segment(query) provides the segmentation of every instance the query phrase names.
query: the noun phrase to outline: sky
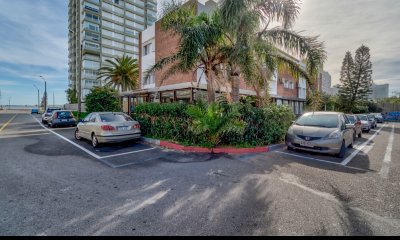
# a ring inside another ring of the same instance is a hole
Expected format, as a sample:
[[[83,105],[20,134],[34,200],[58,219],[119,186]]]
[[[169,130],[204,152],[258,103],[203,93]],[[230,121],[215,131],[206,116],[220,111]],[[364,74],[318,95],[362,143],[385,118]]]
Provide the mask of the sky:
[[[53,91],[55,96],[55,104],[66,104],[65,91],[68,87],[68,0],[0,0],[0,90],[2,95],[0,104],[7,104],[10,98],[12,105],[29,105],[37,103],[37,91],[33,84],[40,88],[40,95],[44,93],[44,81],[38,76],[42,75],[46,79],[50,104],[53,104]],[[333,85],[339,83],[341,65],[346,51],[350,51],[354,54],[357,48],[364,44],[371,48],[371,52],[374,72],[373,78],[377,84],[389,83],[391,87],[390,91],[400,91],[400,36],[398,24],[400,20],[400,1],[396,0],[302,0],[301,11],[294,30],[301,31],[306,35],[319,35],[321,40],[325,42],[328,58],[325,68],[332,76]]]

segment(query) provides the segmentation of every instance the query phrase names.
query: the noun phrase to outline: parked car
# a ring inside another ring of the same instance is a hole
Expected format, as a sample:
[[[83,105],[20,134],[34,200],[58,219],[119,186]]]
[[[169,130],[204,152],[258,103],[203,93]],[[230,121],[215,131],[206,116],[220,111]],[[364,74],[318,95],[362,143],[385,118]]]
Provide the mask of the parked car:
[[[328,112],[314,112],[312,113],[307,113],[303,115],[297,120],[293,124],[288,131],[286,137],[286,144],[289,150],[304,150],[319,153],[334,154],[342,159],[345,155],[348,147],[353,147],[354,141],[353,135],[354,133],[354,127],[344,113]]]
[[[369,119],[368,115],[357,115],[361,121],[362,125],[362,130],[369,133],[372,128],[372,123]]]
[[[56,111],[63,110],[60,108],[55,108],[49,107],[49,109],[48,107],[44,113],[43,112],[42,119],[42,123],[44,124],[48,124],[48,121],[50,117],[51,117],[53,112]]]
[[[133,140],[141,138],[141,131],[139,122],[135,121],[130,117],[123,113],[91,113],[84,119],[79,123],[75,132],[75,138],[78,140],[84,139],[91,140],[93,148],[97,148],[99,144],[108,143],[121,142]]]
[[[384,118],[382,114],[381,113],[377,113],[376,112],[375,117],[377,121],[377,123],[382,123],[383,125],[384,121]]]
[[[346,115],[349,120],[352,123],[350,124],[354,124],[354,137],[355,139],[358,135],[359,138],[362,138],[362,131],[363,133],[362,127],[362,123],[358,116],[356,115]]]
[[[77,125],[76,121],[71,111],[66,111],[60,110],[62,111],[54,111],[50,117],[48,119],[48,126],[52,128],[64,126],[67,126],[76,127]]]
[[[39,114],[39,110],[35,108],[31,110],[31,114]]]
[[[372,129],[378,128],[377,127],[377,121],[374,114],[370,114],[369,113],[368,118],[371,123]]]

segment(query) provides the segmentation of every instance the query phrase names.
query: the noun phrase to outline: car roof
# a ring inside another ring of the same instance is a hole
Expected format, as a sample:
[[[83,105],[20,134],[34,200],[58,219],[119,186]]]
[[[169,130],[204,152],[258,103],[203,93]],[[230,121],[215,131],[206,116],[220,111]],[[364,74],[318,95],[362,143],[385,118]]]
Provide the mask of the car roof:
[[[95,113],[91,113],[94,114],[125,114],[121,112],[93,112]]]
[[[340,115],[344,113],[334,112],[309,112],[305,114],[311,115],[313,114],[316,115]]]

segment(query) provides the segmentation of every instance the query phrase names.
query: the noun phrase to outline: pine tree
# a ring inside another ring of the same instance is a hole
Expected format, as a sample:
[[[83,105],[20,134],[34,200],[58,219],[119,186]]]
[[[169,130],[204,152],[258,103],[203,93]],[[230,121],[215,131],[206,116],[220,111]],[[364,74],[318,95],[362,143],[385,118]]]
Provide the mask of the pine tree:
[[[356,51],[353,74],[357,89],[357,94],[356,99],[363,101],[367,101],[369,96],[372,92],[372,86],[373,82],[372,77],[372,64],[370,60],[370,49],[363,45]]]
[[[342,84],[339,90],[340,101],[342,106],[347,110],[351,111],[350,106],[354,105],[354,102],[352,102],[353,96],[355,92],[354,87],[353,80],[354,62],[352,57],[351,52],[347,52],[343,61],[340,80]]]
[[[370,60],[370,49],[363,45],[356,51],[356,55],[354,61],[353,61],[351,53],[347,52],[345,57],[343,61],[341,72],[341,76],[340,80],[342,84],[339,91],[340,99],[343,109],[349,112],[355,112],[358,106],[365,103],[368,99],[369,96],[372,91],[372,64]]]

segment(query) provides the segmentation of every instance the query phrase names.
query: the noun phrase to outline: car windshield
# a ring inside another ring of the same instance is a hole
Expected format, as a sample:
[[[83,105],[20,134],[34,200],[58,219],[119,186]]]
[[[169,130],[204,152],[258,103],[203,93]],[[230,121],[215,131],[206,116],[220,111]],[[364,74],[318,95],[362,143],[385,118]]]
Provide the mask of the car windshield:
[[[360,120],[364,121],[368,121],[368,117],[366,116],[359,116]]]
[[[73,117],[71,112],[59,112],[58,111],[57,116],[59,119],[67,118],[71,118]]]
[[[101,114],[100,116],[101,122],[105,123],[118,122],[122,122],[133,121],[133,119],[128,116],[124,114]]]
[[[355,116],[347,116],[348,120],[353,124],[356,123],[356,119],[357,120]]]
[[[378,118],[382,118],[382,115],[380,114],[376,114],[375,117]]]
[[[315,127],[330,128],[337,128],[339,124],[339,120],[337,115],[327,114],[328,115],[308,114],[301,117],[296,121],[296,125],[303,126]]]
[[[368,115],[368,118],[371,120],[375,119],[375,116],[373,115]]]

